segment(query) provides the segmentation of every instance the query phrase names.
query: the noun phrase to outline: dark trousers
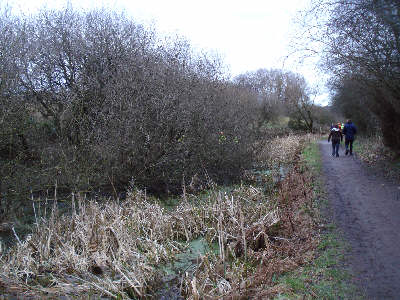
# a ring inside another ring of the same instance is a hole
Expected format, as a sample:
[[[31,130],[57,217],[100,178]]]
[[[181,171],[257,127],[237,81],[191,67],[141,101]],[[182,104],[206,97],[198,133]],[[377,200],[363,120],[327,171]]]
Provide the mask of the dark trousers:
[[[337,142],[332,141],[332,156],[339,156],[339,151],[338,153],[340,144],[339,140],[338,142]]]
[[[353,143],[354,139],[348,139],[346,137],[345,141],[345,144],[346,152],[350,151],[350,154],[352,154],[353,147]]]

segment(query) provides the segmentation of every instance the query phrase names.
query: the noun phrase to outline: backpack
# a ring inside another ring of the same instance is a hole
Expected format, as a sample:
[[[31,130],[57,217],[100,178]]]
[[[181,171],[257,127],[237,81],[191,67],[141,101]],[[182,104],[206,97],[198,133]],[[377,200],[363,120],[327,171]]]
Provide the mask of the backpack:
[[[336,143],[341,141],[342,134],[341,133],[339,129],[337,128],[333,128],[331,131],[330,136],[329,136],[332,141],[332,143]],[[329,138],[328,139],[329,141]]]

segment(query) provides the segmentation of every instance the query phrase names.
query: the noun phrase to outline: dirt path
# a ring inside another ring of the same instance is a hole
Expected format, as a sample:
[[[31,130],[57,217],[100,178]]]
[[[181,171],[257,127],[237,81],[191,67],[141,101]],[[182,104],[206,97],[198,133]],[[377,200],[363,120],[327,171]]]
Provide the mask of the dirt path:
[[[320,145],[326,187],[331,205],[333,220],[351,246],[349,264],[355,274],[355,280],[365,292],[368,299],[400,299],[400,183],[390,182],[368,169],[354,156],[345,156],[342,145],[339,158],[331,157],[331,145],[324,140]]]

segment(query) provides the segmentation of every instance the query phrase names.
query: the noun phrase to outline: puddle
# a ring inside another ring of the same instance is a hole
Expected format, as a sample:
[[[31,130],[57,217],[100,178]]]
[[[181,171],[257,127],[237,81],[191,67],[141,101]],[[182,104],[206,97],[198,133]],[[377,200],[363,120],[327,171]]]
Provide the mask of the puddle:
[[[263,182],[262,178],[260,177],[267,176],[271,176],[274,183],[277,183],[283,180],[286,176],[290,170],[290,167],[281,165],[278,169],[277,167],[277,171],[267,170],[260,170],[253,172],[257,175],[257,181],[262,182]]]
[[[180,294],[180,289],[182,277],[186,272],[191,276],[199,262],[199,257],[207,253],[212,252],[218,255],[218,243],[214,243],[210,246],[205,239],[201,237],[188,243],[186,251],[176,255],[174,261],[162,267],[161,269],[165,274],[163,282],[163,286],[159,292],[157,293],[158,299],[167,300],[178,300],[185,299]]]

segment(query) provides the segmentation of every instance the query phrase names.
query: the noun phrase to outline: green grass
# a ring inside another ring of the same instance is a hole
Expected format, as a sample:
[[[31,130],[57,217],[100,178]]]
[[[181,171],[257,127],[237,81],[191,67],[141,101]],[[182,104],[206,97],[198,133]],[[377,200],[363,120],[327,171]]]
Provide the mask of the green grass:
[[[287,273],[277,279],[277,283],[286,285],[291,291],[280,296],[280,299],[313,299],[363,299],[355,287],[350,283],[351,277],[349,273],[344,270],[341,266],[344,260],[344,256],[347,246],[338,236],[334,229],[330,229],[327,233],[323,234],[321,242],[318,248],[319,252],[319,256],[311,264],[293,272]]]
[[[313,175],[319,175],[321,172],[322,167],[322,163],[320,154],[317,142],[314,141],[306,146],[303,151],[302,155],[305,162],[305,165],[312,171]]]
[[[312,263],[292,272],[286,273],[274,280],[276,284],[280,284],[285,286],[290,291],[279,295],[274,299],[364,299],[351,282],[351,275],[344,267],[345,254],[348,249],[348,247],[338,234],[334,224],[328,224],[324,226],[319,245],[317,248],[317,257]],[[321,178],[322,163],[317,142],[312,142],[305,147],[302,154],[304,163],[303,167],[311,171],[314,175],[313,186],[316,199],[316,210],[324,209],[324,206],[328,205],[327,198],[324,193],[323,182],[317,178]],[[320,215],[319,213],[314,215]]]

